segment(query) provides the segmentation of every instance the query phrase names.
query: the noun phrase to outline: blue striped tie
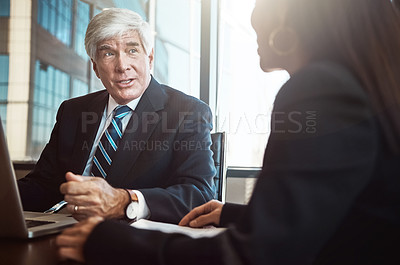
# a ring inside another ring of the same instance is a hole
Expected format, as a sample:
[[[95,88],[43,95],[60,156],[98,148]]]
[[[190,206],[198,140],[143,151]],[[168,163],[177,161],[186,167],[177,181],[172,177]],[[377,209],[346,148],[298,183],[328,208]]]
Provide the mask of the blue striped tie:
[[[117,150],[119,141],[122,137],[122,126],[121,119],[125,117],[131,110],[128,106],[119,106],[116,110],[113,118],[110,124],[102,136],[99,143],[93,159],[92,169],[91,172],[92,176],[101,176],[106,179],[110,166],[111,167],[113,157]]]

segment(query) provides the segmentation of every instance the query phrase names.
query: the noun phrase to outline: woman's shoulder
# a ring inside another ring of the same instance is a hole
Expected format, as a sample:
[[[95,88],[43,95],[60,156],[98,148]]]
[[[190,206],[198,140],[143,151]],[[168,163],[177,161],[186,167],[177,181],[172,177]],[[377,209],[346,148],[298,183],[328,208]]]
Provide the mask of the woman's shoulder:
[[[330,61],[316,61],[318,62],[313,62],[307,65],[294,74],[284,85],[277,96],[277,101],[282,99],[285,101],[299,100],[312,97],[330,96],[341,95],[346,95],[354,97],[360,97],[367,100],[367,95],[361,83],[352,70],[345,66],[345,65]]]
[[[326,81],[332,81],[351,82],[359,84],[358,79],[351,69],[345,65],[337,62],[331,61],[316,61],[308,64],[301,69],[293,75],[293,80],[297,79],[301,80],[304,79],[311,78],[311,80]]]

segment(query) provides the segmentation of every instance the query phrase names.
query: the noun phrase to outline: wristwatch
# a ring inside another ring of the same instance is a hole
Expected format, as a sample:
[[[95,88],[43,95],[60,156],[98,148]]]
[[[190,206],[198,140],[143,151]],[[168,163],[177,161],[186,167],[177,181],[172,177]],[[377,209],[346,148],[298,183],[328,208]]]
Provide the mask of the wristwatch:
[[[134,192],[127,189],[125,189],[128,193],[131,200],[131,202],[126,206],[125,211],[125,219],[127,219],[127,221],[131,223],[136,221],[137,220],[137,216],[139,209],[139,204],[137,200],[136,201],[136,196],[133,194],[132,193]]]

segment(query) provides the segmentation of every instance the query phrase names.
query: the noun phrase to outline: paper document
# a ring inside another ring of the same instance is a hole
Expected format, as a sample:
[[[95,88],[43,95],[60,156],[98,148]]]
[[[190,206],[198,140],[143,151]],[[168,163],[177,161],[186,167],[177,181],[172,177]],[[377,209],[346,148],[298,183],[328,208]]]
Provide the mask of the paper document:
[[[217,228],[212,226],[203,228],[193,228],[176,225],[167,223],[157,222],[142,219],[130,225],[136,228],[143,229],[160,231],[166,233],[178,233],[183,234],[189,236],[193,238],[208,237],[213,237],[227,229],[225,228]]]

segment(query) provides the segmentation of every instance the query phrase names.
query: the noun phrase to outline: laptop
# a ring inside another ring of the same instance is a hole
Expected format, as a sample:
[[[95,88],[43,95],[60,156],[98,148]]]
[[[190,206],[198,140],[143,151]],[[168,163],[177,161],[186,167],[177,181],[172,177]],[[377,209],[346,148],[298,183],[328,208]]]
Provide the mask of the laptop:
[[[50,234],[57,233],[67,227],[78,222],[69,214],[44,213],[23,211],[22,204],[20,198],[14,170],[12,163],[10,159],[5,136],[0,117],[0,209],[1,213],[0,222],[0,237],[27,238],[33,238]]]

